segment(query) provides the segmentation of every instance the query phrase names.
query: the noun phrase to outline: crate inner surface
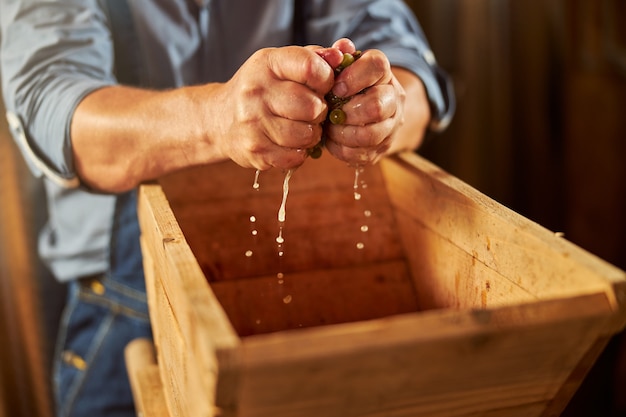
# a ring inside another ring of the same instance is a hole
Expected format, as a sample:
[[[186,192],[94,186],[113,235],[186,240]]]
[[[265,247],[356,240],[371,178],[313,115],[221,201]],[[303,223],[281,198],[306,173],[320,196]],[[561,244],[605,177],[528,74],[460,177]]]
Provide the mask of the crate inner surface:
[[[481,308],[530,301],[538,298],[521,283],[512,281],[476,260],[475,256],[435,233],[412,214],[412,208],[399,210],[390,203],[389,186],[396,194],[416,192],[412,189],[402,190],[404,179],[385,179],[379,165],[366,167],[356,175],[356,169],[325,154],[322,158],[308,161],[292,173],[285,209],[285,222],[281,225],[278,220],[286,172],[276,169],[261,172],[255,189],[255,170],[243,168],[229,162],[194,169],[173,175],[159,181],[189,245],[213,290],[238,334],[244,336],[308,327],[359,321],[439,308]],[[427,199],[428,190],[417,191]],[[355,198],[355,183],[361,197]],[[428,205],[428,201],[415,201],[419,205]],[[277,240],[279,236],[285,239],[281,245]]]

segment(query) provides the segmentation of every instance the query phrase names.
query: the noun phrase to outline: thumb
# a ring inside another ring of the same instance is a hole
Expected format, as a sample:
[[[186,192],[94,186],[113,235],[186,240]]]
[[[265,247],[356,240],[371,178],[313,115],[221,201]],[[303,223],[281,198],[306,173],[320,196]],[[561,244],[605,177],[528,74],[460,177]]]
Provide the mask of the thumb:
[[[268,57],[268,65],[270,70],[278,79],[282,80],[293,81],[305,85],[319,94],[323,95],[331,89],[334,81],[333,70],[320,55],[309,48],[293,46],[272,49]]]

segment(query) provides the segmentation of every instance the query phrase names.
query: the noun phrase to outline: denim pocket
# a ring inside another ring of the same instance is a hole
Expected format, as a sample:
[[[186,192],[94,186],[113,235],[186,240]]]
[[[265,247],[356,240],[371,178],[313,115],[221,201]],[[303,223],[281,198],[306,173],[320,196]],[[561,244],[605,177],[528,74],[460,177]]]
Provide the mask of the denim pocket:
[[[55,369],[55,379],[57,402],[59,404],[58,417],[105,417],[135,417],[133,401],[124,361],[124,348],[132,340],[139,337],[151,337],[150,324],[146,315],[120,303],[112,302],[104,287],[87,282],[82,282],[73,286],[70,292],[70,298],[64,318],[64,332],[58,342]]]

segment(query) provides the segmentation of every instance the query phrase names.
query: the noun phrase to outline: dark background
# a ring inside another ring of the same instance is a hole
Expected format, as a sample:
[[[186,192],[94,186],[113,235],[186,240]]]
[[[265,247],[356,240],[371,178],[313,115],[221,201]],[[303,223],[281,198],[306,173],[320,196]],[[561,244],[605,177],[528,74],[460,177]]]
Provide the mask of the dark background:
[[[429,138],[420,152],[443,168],[496,200],[553,231],[563,232],[567,239],[622,269],[626,269],[626,49],[626,1],[616,0],[407,0],[418,16],[439,62],[453,76],[458,103],[457,113],[447,132]],[[611,341],[563,416],[568,417],[626,417],[626,337],[621,333]]]

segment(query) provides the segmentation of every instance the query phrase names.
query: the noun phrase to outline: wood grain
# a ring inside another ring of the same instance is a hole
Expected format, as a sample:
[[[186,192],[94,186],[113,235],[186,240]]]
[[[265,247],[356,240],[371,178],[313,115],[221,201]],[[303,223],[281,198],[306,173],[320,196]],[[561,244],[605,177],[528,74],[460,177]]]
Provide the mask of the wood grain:
[[[354,248],[364,207],[352,195],[354,171],[325,158],[302,167],[288,197],[284,256],[277,255],[275,214],[281,197],[283,172],[263,172],[262,192],[251,191],[252,173],[230,164],[188,171],[141,188],[139,207],[151,306],[161,370],[171,415],[247,417],[290,417],[529,416],[558,415],[601,350],[608,336],[625,327],[626,274],[494,201],[414,154],[405,154],[368,168],[367,206],[378,216],[370,223],[373,238],[361,251]],[[251,247],[250,212],[255,215],[259,241]]]
[[[145,417],[169,417],[168,409],[165,401],[163,387],[160,376],[153,343],[148,339],[135,339],[128,344],[125,349],[125,360],[127,368],[137,415]]]

